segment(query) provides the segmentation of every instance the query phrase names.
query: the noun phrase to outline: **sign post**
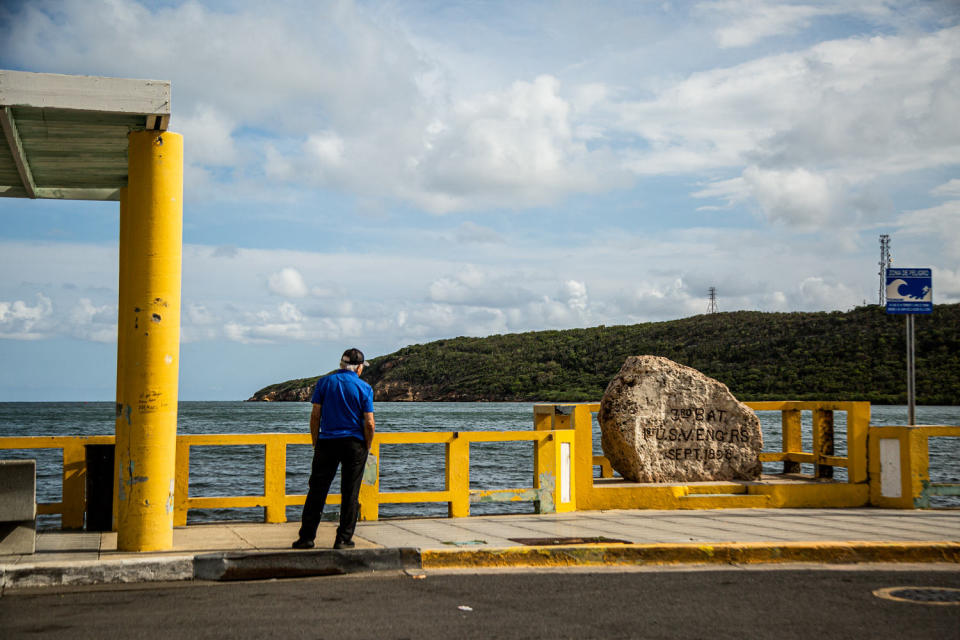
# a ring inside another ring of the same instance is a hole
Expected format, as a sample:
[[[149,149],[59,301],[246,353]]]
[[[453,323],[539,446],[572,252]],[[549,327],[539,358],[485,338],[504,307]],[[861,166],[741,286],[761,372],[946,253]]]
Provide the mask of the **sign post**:
[[[915,422],[915,359],[914,314],[932,314],[932,271],[928,268],[897,268],[887,267],[886,272],[886,313],[906,315],[906,349],[907,371],[908,425],[913,426]]]

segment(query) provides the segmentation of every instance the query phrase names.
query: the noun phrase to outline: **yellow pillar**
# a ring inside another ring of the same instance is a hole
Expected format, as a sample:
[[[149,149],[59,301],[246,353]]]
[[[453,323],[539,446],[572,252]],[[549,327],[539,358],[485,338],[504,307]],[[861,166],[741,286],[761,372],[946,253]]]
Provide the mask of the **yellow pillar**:
[[[121,235],[127,246],[120,251],[127,263],[121,265],[121,300],[127,308],[121,309],[118,342],[124,357],[118,389],[122,395],[119,403],[117,460],[119,468],[118,513],[118,549],[128,551],[171,550],[173,540],[176,434],[180,322],[182,231],[182,179],[183,153],[182,136],[169,132],[139,131],[129,134],[128,155],[127,219]]]
[[[130,213],[127,201],[127,188],[120,190],[119,223],[118,305],[117,363],[116,368],[116,403],[113,499],[113,531],[117,528],[119,508],[120,470],[119,456],[115,453],[127,447],[128,421],[124,413],[123,394],[124,368],[126,355],[123,338],[125,329],[129,320],[129,305],[126,297],[129,293],[129,283],[128,278]]]

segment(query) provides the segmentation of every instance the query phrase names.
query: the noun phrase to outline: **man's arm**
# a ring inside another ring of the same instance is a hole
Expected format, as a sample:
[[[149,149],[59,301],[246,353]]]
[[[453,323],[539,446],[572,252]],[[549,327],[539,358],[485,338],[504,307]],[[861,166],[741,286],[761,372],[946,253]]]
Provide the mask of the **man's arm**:
[[[312,410],[310,418],[310,428],[311,438],[313,446],[316,446],[319,432],[322,412],[322,405],[317,403],[312,404]]]
[[[373,442],[375,430],[375,423],[374,414],[371,412],[364,412],[364,437],[367,449],[369,450]]]

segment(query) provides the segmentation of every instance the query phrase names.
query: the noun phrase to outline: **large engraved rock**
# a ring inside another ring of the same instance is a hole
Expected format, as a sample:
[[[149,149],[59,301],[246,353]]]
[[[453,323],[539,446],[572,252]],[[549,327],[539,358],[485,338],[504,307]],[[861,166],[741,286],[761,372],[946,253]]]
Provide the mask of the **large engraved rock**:
[[[599,414],[603,452],[613,466],[625,479],[636,482],[663,482],[758,479],[762,471],[758,456],[762,448],[762,435],[759,420],[754,412],[735,398],[726,386],[696,370],[658,356],[634,356],[628,358],[615,378],[609,383],[602,400]]]

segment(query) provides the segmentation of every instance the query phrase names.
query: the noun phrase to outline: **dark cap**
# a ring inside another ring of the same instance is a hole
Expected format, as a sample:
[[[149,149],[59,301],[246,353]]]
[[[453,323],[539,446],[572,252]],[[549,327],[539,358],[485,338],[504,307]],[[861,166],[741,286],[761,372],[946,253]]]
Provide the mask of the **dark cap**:
[[[355,348],[350,348],[344,352],[341,358],[341,366],[346,365],[366,365],[363,352]]]

